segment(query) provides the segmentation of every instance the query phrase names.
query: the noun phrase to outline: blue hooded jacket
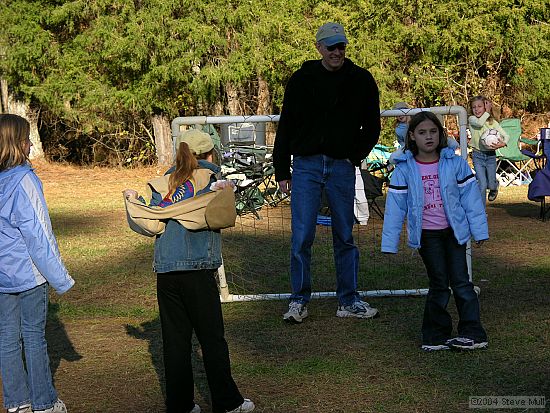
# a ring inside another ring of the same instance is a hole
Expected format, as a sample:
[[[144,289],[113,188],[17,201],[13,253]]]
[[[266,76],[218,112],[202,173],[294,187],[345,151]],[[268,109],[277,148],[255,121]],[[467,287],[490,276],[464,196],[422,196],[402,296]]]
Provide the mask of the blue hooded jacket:
[[[74,285],[74,281],[68,273],[61,259],[57,243],[52,228],[40,181],[29,165],[22,165],[0,172],[0,293],[16,293],[26,291],[47,282],[60,294],[66,292]]]
[[[441,150],[439,164],[439,182],[445,213],[449,223],[459,244],[465,244],[472,236],[477,241],[489,239],[486,213],[481,197],[476,179],[466,160],[454,153],[454,148],[446,147]],[[397,253],[399,244],[400,235],[405,217],[407,217],[408,245],[417,250],[420,246],[422,227],[422,216],[424,204],[424,191],[418,167],[412,151],[407,150],[403,153],[399,150],[391,159],[397,164],[392,176],[387,196],[382,236],[382,252],[391,253]]]

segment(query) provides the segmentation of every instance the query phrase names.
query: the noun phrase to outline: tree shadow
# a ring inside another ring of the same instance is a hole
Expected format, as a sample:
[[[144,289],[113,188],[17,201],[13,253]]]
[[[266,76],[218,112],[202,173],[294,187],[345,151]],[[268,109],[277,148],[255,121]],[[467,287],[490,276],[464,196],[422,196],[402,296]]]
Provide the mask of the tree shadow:
[[[71,362],[77,361],[83,358],[74,347],[68,335],[64,325],[58,317],[59,308],[59,304],[55,303],[49,303],[48,308],[48,316],[45,335],[48,345],[48,350],[50,361],[50,367],[52,374],[54,377],[62,359]]]
[[[134,338],[147,341],[149,354],[150,354],[152,363],[155,369],[163,396],[166,397],[166,393],[164,376],[163,353],[160,318],[156,317],[155,319],[148,321],[142,323],[138,326],[126,324],[125,328],[128,335]],[[201,349],[195,336],[193,336],[192,357],[194,380],[196,390],[202,399],[201,404],[210,402],[209,390],[203,363]]]

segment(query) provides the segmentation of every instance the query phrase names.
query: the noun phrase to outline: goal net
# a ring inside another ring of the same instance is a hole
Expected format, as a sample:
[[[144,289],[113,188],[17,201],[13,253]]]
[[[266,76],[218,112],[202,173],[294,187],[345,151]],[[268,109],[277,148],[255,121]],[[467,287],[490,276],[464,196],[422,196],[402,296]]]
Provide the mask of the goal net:
[[[221,302],[284,299],[290,298],[290,258],[291,216],[289,199],[278,192],[271,161],[273,139],[279,115],[254,115],[249,116],[215,116],[179,117],[172,121],[172,137],[176,137],[185,129],[191,127],[199,128],[211,134],[218,147],[223,174],[237,183],[238,194],[236,226],[222,231],[222,246],[224,265],[218,270]],[[354,240],[360,252],[358,283],[362,297],[383,296],[419,296],[427,294],[427,279],[424,266],[418,253],[406,246],[406,230],[402,231],[400,252],[395,255],[381,254],[380,247],[383,218],[371,208],[369,218],[354,226]],[[335,273],[330,222],[319,221],[312,250],[311,271],[313,289],[312,298],[335,297]],[[411,116],[421,111],[430,111],[444,119],[450,116],[458,130],[461,154],[467,157],[467,141],[466,137],[467,115],[465,109],[460,106],[386,110],[381,111],[381,117]],[[467,251],[469,275],[472,279],[470,242]],[[375,201],[383,208],[385,195]],[[384,175],[387,171],[382,168],[374,174]],[[372,159],[362,166],[366,168]]]

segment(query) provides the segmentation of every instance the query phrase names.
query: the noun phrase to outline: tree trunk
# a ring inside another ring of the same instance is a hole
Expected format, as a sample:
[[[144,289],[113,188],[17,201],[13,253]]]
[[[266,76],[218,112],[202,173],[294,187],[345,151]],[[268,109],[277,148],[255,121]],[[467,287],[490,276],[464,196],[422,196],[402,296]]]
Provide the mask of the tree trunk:
[[[261,115],[271,114],[270,106],[271,108],[270,101],[270,93],[267,81],[262,78],[263,77],[258,77],[258,87],[257,100],[258,106],[257,104],[256,114]]]
[[[0,94],[1,98],[0,105],[0,113],[7,113],[8,111],[8,85],[6,80],[0,78]]]
[[[241,107],[239,99],[239,93],[237,88],[233,84],[228,82],[226,85],[227,104],[229,115],[235,116],[242,115]]]
[[[3,79],[0,79],[1,113],[8,113],[18,115],[28,120],[30,127],[30,139],[32,143],[31,151],[29,156],[30,160],[44,157],[44,152],[38,130],[38,111],[31,108],[30,105],[25,102],[15,99],[9,92],[7,81]]]
[[[212,109],[212,116],[221,116],[225,114],[224,112],[223,105],[221,101],[218,100],[213,104]]]
[[[159,166],[167,166],[172,165],[174,157],[173,143],[172,140],[170,124],[168,117],[164,115],[153,115],[152,120],[153,130],[157,157]]]
[[[258,77],[257,107],[256,114],[261,115],[268,115],[272,113],[271,106],[271,101],[269,87],[267,81],[261,77]],[[270,146],[274,145],[275,134],[276,130],[274,122],[265,122],[265,143]]]

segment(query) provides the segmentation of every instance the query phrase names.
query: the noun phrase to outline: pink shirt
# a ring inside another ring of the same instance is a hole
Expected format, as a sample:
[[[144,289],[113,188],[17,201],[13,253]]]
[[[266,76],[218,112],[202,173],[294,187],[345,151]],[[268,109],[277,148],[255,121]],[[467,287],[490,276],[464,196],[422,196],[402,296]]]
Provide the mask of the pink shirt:
[[[422,229],[426,229],[435,230],[448,228],[449,224],[446,217],[441,196],[438,172],[438,167],[439,161],[427,163],[416,161],[418,166],[424,190],[424,204],[422,218]]]

